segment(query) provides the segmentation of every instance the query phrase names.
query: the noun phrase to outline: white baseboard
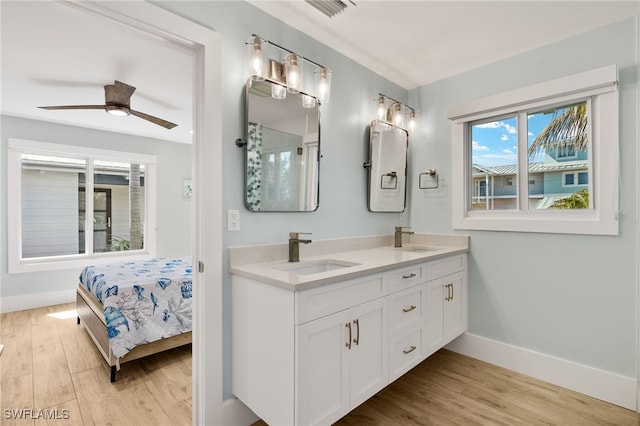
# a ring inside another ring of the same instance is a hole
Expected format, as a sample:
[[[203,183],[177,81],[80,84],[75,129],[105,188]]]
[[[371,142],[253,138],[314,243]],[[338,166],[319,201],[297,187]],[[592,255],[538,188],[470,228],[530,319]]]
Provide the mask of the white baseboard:
[[[74,289],[52,292],[21,295],[17,296],[3,297],[0,298],[0,313],[5,313],[23,310],[55,305],[73,302],[76,300],[76,289]]]
[[[244,404],[237,398],[234,397],[224,401],[222,405],[222,409],[223,419],[221,424],[228,426],[234,425],[241,426],[249,425],[259,420],[259,417],[255,414]]]
[[[614,404],[635,411],[638,407],[637,393],[639,388],[637,379],[623,376],[566,360],[500,342],[472,334],[466,333],[461,336],[446,346],[447,349],[505,368]]]

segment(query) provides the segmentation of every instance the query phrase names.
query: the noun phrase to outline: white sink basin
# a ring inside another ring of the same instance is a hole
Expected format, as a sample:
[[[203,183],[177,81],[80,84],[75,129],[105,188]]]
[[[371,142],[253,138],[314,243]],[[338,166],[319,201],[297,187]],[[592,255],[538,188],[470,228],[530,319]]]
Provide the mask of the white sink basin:
[[[291,263],[284,265],[274,267],[275,269],[288,272],[295,273],[299,275],[308,275],[320,273],[349,267],[359,265],[358,263],[329,259],[324,259],[320,260]]]
[[[397,248],[395,249],[402,251],[420,253],[422,252],[437,251],[442,249],[439,247],[423,246],[419,246],[415,245],[417,246],[408,246]]]

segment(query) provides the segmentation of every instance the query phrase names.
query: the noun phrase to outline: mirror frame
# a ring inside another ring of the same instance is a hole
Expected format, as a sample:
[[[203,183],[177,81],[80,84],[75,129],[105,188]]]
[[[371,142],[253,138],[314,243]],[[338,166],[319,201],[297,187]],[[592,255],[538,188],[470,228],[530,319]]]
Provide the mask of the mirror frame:
[[[313,209],[305,209],[307,210],[279,209],[257,210],[252,206],[250,201],[249,184],[249,163],[250,159],[249,142],[250,132],[249,128],[250,90],[253,82],[266,82],[272,84],[284,85],[282,83],[268,78],[264,78],[253,75],[249,77],[245,85],[245,104],[244,131],[243,151],[244,157],[244,203],[247,210],[258,213],[263,212],[267,213],[278,212],[294,213],[299,212],[303,213],[317,211],[320,203],[320,169],[321,147],[321,113],[319,100],[314,96],[302,91],[294,94],[287,93],[287,96],[295,96],[300,98],[300,108],[303,109],[301,100],[303,95],[309,96],[315,99],[316,105],[313,109],[317,111],[318,118],[317,139],[317,151],[310,160],[315,164],[315,171],[314,173],[316,181],[314,189],[315,193],[310,195],[315,197],[315,204]]]
[[[407,179],[408,163],[409,141],[409,134],[407,130],[382,120],[373,120],[370,124],[369,138],[368,161],[364,163],[364,167],[368,168],[367,189],[367,207],[370,212],[400,213],[405,211],[406,207],[407,193]],[[380,163],[379,152],[375,149],[373,140],[378,126],[383,126],[397,132],[402,132],[405,136],[404,144],[405,148],[404,155],[401,157],[404,161],[404,166],[390,172],[381,174],[385,170],[381,170]],[[399,184],[401,185],[400,190],[402,194],[402,207],[397,209],[392,207],[385,209],[378,207],[372,207],[375,191],[379,191],[378,186],[382,189],[396,190]],[[381,178],[378,182],[378,174]],[[385,184],[385,176],[388,177]]]

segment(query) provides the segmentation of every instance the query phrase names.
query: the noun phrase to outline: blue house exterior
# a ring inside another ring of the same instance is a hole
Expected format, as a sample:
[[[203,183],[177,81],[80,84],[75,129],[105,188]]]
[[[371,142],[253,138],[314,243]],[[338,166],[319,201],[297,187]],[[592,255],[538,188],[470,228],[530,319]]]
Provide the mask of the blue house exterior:
[[[573,142],[556,144],[545,150],[544,161],[540,162],[530,162],[528,167],[529,199],[529,209],[549,209],[555,201],[567,197],[580,190],[589,188],[589,166],[588,149],[577,151]],[[517,188],[518,180],[516,164],[493,166],[484,166],[474,163],[472,172],[473,180],[472,209],[504,210],[517,208]]]

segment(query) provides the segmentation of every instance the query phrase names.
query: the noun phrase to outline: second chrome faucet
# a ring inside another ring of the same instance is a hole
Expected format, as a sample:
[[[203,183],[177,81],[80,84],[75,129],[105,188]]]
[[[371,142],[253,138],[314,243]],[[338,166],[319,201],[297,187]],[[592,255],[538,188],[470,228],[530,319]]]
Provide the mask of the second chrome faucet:
[[[308,244],[313,241],[310,239],[300,239],[298,235],[311,235],[311,233],[293,232],[289,232],[289,262],[300,262],[299,255],[299,243]]]

